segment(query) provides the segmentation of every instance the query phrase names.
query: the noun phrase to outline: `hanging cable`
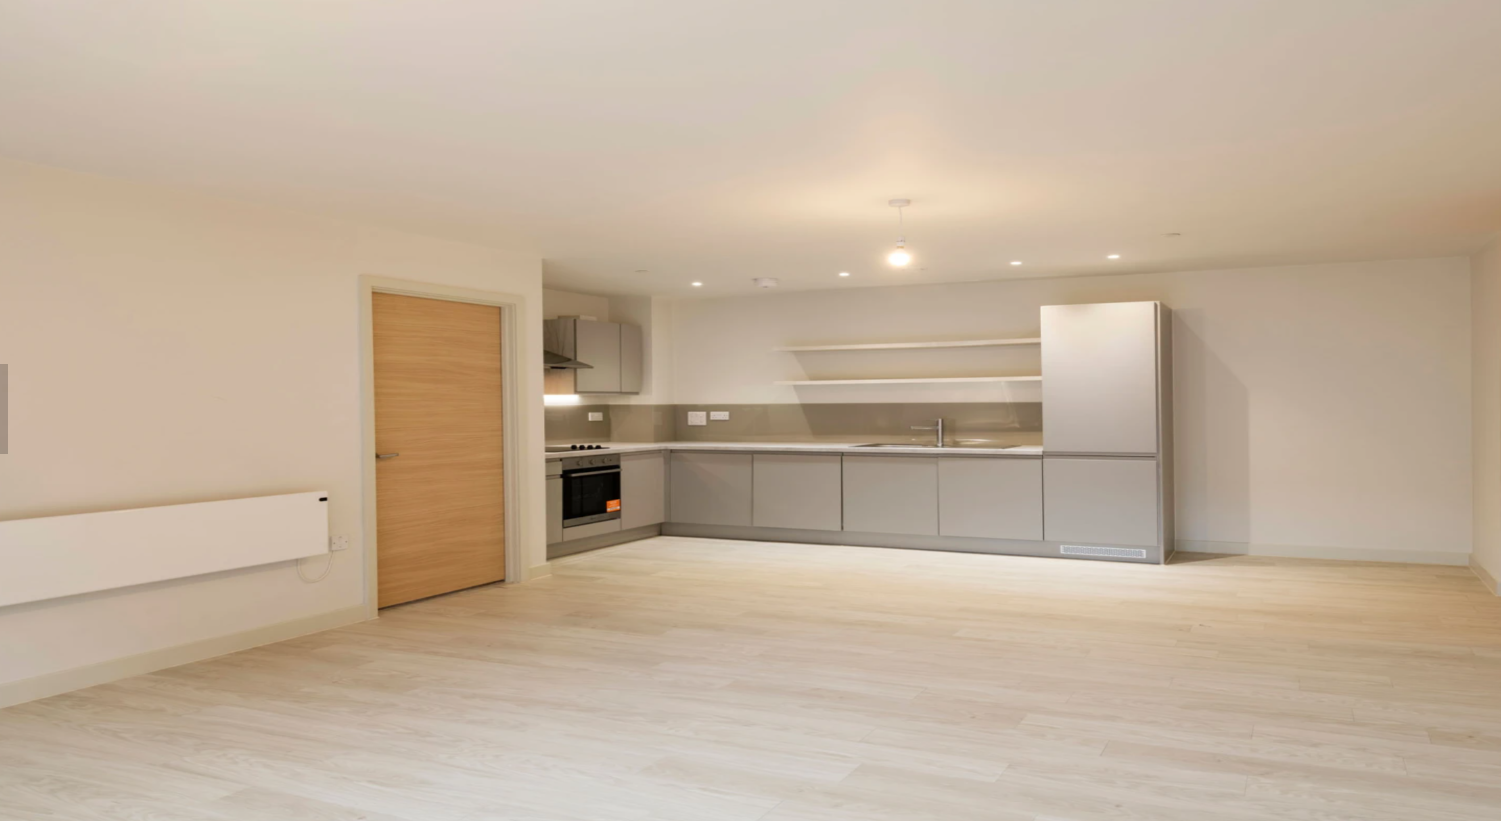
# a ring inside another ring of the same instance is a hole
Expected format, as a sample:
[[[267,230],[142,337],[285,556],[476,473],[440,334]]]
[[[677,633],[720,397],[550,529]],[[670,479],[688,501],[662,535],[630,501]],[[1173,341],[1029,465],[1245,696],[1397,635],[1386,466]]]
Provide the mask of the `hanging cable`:
[[[303,582],[311,584],[321,582],[328,576],[332,566],[334,555],[332,551],[327,553],[327,562],[324,570],[316,579],[310,579],[305,576],[303,572],[303,559],[296,560],[296,570],[299,577]]]

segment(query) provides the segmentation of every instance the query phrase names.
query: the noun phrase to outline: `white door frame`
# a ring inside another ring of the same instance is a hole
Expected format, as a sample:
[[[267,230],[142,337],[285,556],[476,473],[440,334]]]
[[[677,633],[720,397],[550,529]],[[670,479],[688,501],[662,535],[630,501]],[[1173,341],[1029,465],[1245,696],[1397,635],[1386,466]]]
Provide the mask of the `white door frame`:
[[[525,298],[519,295],[366,275],[359,277],[362,441],[362,520],[365,579],[365,605],[370,618],[378,616],[378,598],[376,462],[373,327],[373,294],[377,292],[498,307],[501,311],[502,335],[503,495],[506,583],[524,581],[527,577],[522,537],[525,512],[520,502],[522,474],[518,469],[525,441],[523,394],[522,327],[525,320]]]

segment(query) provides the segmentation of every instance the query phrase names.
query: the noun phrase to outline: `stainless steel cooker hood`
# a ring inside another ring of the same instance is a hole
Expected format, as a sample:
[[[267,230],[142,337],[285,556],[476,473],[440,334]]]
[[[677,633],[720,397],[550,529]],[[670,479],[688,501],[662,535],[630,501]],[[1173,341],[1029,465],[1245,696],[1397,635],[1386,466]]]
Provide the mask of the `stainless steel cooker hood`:
[[[578,361],[564,354],[555,352],[551,350],[544,350],[544,363],[547,368],[554,369],[592,369],[593,366]]]
[[[544,366],[549,369],[592,369],[592,365],[579,361],[575,357],[576,341],[574,323],[570,318],[543,321],[543,332]]]

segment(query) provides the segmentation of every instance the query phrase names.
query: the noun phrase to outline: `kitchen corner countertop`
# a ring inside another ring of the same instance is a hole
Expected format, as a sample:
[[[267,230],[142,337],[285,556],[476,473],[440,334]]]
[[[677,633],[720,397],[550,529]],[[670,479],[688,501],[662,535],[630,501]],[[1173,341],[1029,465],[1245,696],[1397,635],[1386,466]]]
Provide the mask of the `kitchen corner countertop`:
[[[593,443],[606,446],[601,450],[546,453],[547,460],[559,460],[581,455],[667,451],[762,452],[796,452],[883,455],[995,456],[1027,458],[1040,458],[1043,454],[1042,446],[981,447],[971,446],[949,446],[941,449],[929,446],[899,446],[867,447],[854,444],[803,442],[795,443],[761,442],[699,442],[680,441],[652,443]]]

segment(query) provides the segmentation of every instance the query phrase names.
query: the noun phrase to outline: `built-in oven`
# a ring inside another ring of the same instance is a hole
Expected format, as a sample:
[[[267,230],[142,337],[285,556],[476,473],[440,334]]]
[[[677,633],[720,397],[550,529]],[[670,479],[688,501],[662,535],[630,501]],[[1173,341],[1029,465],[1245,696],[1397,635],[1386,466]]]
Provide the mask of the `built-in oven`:
[[[621,477],[620,458],[618,454],[574,457],[562,460],[563,524],[565,528],[618,519],[621,515]]]

